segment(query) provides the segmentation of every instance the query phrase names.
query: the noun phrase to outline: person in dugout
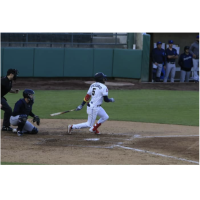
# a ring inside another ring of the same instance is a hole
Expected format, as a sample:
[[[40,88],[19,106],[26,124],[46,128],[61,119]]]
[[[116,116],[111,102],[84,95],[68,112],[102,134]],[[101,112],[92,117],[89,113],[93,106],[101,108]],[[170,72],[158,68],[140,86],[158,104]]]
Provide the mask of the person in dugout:
[[[157,44],[157,48],[154,48],[151,53],[151,55],[153,66],[153,80],[156,82],[160,82],[160,78],[163,67],[163,65],[165,69],[166,58],[165,55],[165,50],[161,48],[162,46],[162,42],[158,41]]]

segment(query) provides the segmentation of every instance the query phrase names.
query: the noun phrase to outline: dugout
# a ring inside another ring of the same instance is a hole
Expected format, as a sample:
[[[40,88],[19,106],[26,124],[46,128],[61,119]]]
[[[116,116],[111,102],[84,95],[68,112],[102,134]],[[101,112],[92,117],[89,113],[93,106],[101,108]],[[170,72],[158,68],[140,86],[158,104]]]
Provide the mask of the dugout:
[[[151,36],[150,47],[150,52],[154,47],[154,43],[158,42],[156,41],[160,41],[163,43],[168,44],[169,39],[170,40],[173,40],[175,44],[179,46],[180,48],[180,53],[181,55],[184,51],[184,47],[186,46],[190,46],[196,39],[196,36],[200,34],[198,33],[147,33]],[[176,59],[176,65],[177,69],[175,77],[176,82],[177,81],[179,81],[180,77],[180,69],[178,63],[178,59]],[[149,67],[149,80],[152,80],[152,62],[150,62]]]

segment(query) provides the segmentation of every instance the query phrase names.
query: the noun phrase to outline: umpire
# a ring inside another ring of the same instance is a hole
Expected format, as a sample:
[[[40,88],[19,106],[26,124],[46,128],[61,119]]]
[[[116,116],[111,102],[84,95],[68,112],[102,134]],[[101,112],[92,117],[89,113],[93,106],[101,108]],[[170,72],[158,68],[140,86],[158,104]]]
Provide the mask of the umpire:
[[[156,82],[160,82],[160,78],[163,66],[164,63],[164,69],[165,67],[166,60],[165,55],[165,50],[161,48],[162,44],[162,42],[158,41],[157,44],[157,48],[154,48],[151,53],[152,60],[153,64],[153,72],[156,68],[157,69],[156,71],[156,75],[155,80]]]
[[[2,131],[12,131],[12,128],[10,126],[10,117],[12,113],[12,109],[11,108],[8,104],[6,98],[4,97],[8,92],[13,93],[18,93],[19,91],[19,89],[13,90],[12,87],[12,80],[16,80],[18,74],[18,70],[14,69],[9,69],[7,72],[7,76],[2,78],[1,79],[1,109],[5,111],[4,114],[3,124]]]

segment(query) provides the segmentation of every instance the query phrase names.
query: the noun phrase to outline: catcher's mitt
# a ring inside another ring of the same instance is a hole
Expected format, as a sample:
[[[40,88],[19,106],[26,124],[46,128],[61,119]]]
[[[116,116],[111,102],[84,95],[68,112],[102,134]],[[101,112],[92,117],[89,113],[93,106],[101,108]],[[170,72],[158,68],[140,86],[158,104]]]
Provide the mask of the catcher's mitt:
[[[33,124],[35,121],[38,126],[40,125],[40,120],[39,116],[34,116],[33,120]]]

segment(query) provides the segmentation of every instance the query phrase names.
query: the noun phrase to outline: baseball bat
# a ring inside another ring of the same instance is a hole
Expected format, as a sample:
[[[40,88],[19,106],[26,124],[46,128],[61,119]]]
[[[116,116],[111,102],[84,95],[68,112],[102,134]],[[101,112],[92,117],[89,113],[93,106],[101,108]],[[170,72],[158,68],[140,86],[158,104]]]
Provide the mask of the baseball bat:
[[[50,116],[54,116],[59,115],[73,111],[77,110],[75,109],[71,109],[73,110],[69,110],[67,111],[61,112],[50,114]]]

